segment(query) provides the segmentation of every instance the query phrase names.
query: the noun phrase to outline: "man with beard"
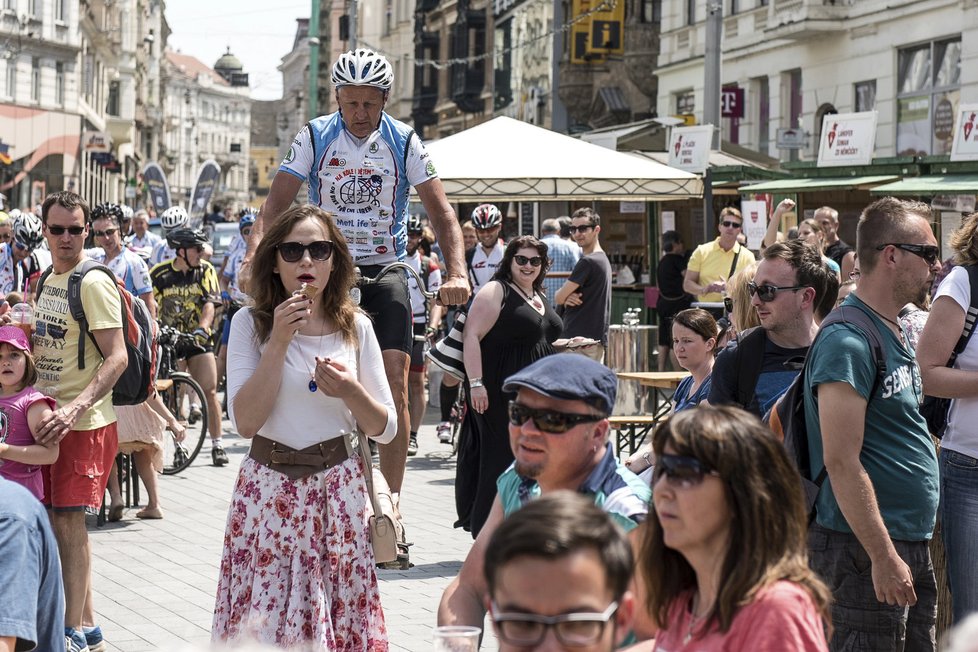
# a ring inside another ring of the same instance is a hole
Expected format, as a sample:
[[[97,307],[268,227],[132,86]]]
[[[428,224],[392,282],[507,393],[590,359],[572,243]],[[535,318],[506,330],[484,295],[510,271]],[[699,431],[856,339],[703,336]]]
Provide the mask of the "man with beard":
[[[576,491],[589,497],[626,531],[634,530],[646,517],[650,495],[650,487],[619,463],[609,440],[609,416],[616,400],[617,382],[615,373],[600,363],[580,355],[552,355],[537,361],[506,380],[503,391],[518,393],[509,408],[509,435],[516,462],[497,479],[498,492],[487,520],[465,560],[459,574],[444,591],[439,608],[438,625],[483,625],[488,586],[484,574],[484,561],[491,535],[507,516],[542,494],[560,490]]]
[[[811,565],[833,591],[831,649],[879,650],[884,649],[935,650],[936,584],[927,544],[934,528],[938,503],[938,462],[926,424],[918,409],[922,396],[922,383],[913,348],[898,321],[899,311],[929,285],[940,267],[939,249],[930,225],[931,211],[928,205],[889,198],[879,199],[864,210],[857,228],[857,249],[861,274],[857,293],[850,294],[841,305],[864,311],[875,323],[881,339],[881,365],[876,365],[868,336],[856,325],[845,321],[827,326],[810,349],[804,396],[812,478],[828,472],[816,502],[816,519],[809,529]]]

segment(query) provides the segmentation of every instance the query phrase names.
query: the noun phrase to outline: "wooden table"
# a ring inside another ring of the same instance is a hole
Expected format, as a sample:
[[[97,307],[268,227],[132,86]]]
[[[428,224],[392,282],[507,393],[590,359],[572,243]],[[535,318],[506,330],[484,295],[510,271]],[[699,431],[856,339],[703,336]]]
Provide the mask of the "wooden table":
[[[670,395],[668,391],[675,390],[682,380],[689,376],[689,372],[616,372],[617,378],[621,381],[637,382],[642,386],[652,389],[653,404],[651,414],[630,416],[612,416],[612,424],[617,434],[617,448],[620,453],[632,454],[660,420],[668,415],[671,409]]]
[[[615,375],[621,380],[627,380],[638,381],[642,386],[664,389],[676,389],[682,380],[691,375],[686,371],[674,372],[619,372]]]

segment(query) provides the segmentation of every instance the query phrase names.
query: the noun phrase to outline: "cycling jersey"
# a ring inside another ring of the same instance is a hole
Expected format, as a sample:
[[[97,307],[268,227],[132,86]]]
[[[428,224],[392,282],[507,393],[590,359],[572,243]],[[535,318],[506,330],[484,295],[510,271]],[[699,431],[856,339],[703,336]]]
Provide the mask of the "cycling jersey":
[[[148,267],[139,255],[132,251],[124,249],[108,263],[105,262],[105,253],[92,255],[91,258],[107,266],[119,280],[123,281],[127,290],[133,295],[138,296],[151,292],[153,287]]]
[[[228,280],[228,293],[232,299],[239,304],[243,304],[249,299],[248,295],[241,290],[238,280],[238,274],[246,252],[245,248],[243,247],[237,251],[229,255],[222,275]]]
[[[22,293],[26,301],[31,280],[38,277],[51,263],[50,252],[36,249],[23,261],[17,262],[14,256],[13,247],[15,246],[12,242],[0,244],[0,293],[6,294],[12,292]]]
[[[435,168],[420,139],[409,126],[383,113],[377,130],[364,139],[357,138],[346,129],[340,112],[313,119],[299,132],[279,169],[309,183],[309,202],[335,214],[335,222],[346,238],[355,263],[367,265],[381,265],[403,259],[406,253],[406,223],[408,216],[409,187],[418,185],[436,177]]]
[[[155,244],[150,255],[150,260],[149,264],[152,266],[159,264],[172,259],[176,257],[176,251],[169,247],[165,239],[163,239]]]
[[[437,292],[442,283],[441,270],[432,258],[421,256],[420,251],[416,251],[413,256],[407,256],[404,261],[419,273],[422,279],[426,279],[426,292]],[[411,299],[413,318],[413,324],[425,324],[427,320],[427,299],[422,295],[417,281],[412,275],[408,275],[408,283]],[[422,265],[427,265],[427,272],[423,271]]]
[[[244,254],[247,249],[247,244],[242,235],[238,232],[232,239],[227,248],[224,259],[229,260],[237,254]]]
[[[497,241],[495,247],[487,254],[481,244],[476,245],[467,257],[469,264],[469,274],[472,285],[472,297],[493,278],[502,259],[505,249],[502,241]]]
[[[142,238],[134,234],[125,238],[125,244],[128,248],[138,252],[144,252],[150,256],[157,243],[162,242],[162,238],[151,231],[147,230]]]
[[[170,260],[154,266],[150,272],[154,295],[158,308],[159,319],[164,325],[171,326],[184,333],[191,333],[199,326],[202,309],[207,302],[220,303],[220,289],[215,269],[208,261],[201,261],[199,267],[183,271],[178,270],[173,266],[174,261]]]

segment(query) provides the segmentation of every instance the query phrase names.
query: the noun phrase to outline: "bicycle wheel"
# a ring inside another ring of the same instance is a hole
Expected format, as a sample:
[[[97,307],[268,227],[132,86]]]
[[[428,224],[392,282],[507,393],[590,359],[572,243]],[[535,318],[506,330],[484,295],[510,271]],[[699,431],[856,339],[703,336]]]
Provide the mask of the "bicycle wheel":
[[[165,405],[179,420],[186,429],[186,436],[183,442],[177,442],[169,430],[164,433],[164,474],[169,475],[177,474],[192,464],[199,453],[207,434],[207,405],[202,389],[188,374],[175,371],[168,380],[158,382],[164,387],[160,391]],[[193,403],[193,396],[199,401],[202,416],[192,422],[188,417],[190,406],[184,403]]]

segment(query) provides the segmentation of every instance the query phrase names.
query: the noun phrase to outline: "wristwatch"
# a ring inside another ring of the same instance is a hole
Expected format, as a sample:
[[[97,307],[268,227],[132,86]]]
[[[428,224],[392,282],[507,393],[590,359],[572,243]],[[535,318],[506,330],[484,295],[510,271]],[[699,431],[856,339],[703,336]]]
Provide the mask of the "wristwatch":
[[[480,376],[479,378],[474,378],[470,379],[470,389],[480,388],[484,388],[483,380]]]

